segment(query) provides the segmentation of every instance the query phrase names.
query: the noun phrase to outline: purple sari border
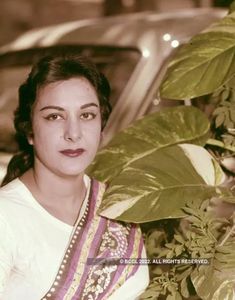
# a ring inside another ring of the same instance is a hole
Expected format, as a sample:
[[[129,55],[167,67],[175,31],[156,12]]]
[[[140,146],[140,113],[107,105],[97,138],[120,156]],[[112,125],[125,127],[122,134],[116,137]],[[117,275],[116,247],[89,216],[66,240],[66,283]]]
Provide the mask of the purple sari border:
[[[115,275],[113,279],[113,284],[116,284],[120,276],[120,272],[121,274],[126,267],[125,265],[120,265],[118,271]],[[129,256],[131,252],[132,251],[133,251],[134,242],[134,238],[132,238],[127,250],[127,254],[124,256],[128,257],[129,257]],[[136,229],[132,227],[130,232],[130,236],[134,235],[132,234],[134,233],[135,235],[135,232],[134,232]]]
[[[100,234],[104,232],[106,225],[106,223],[104,219],[101,219],[99,223],[98,229],[96,230],[94,242],[92,244],[89,252],[88,257],[96,257],[97,255],[97,249],[99,249],[98,245],[100,244],[100,240],[98,238],[97,232],[98,233]],[[82,276],[79,286],[78,290],[76,291],[75,296],[79,295],[79,294],[83,288],[85,284],[85,282],[87,278],[88,273],[88,269],[91,267],[87,265],[85,267],[85,271],[83,275]],[[76,299],[75,297],[74,299]]]
[[[105,188],[104,184],[92,179],[91,181],[89,195],[84,214],[81,219],[77,221],[68,246],[55,279],[49,291],[41,300],[86,300],[90,299],[97,300],[107,299],[112,294],[129,278],[135,274],[138,269],[139,265],[130,265],[120,264],[115,266],[95,264],[91,266],[87,261],[88,258],[101,259],[112,259],[126,257],[132,258],[141,257],[143,248],[143,241],[139,227],[135,224],[128,224],[103,217],[97,214],[97,210],[100,204]]]
[[[78,244],[82,244],[85,242],[89,228],[90,227],[86,227],[87,222],[89,224],[92,219],[94,215],[95,207],[96,203],[95,198],[98,188],[98,184],[99,183],[92,179],[91,180],[87,206],[89,210],[88,211],[88,215],[85,222],[83,226],[84,230],[80,232],[81,236],[79,236],[78,243]],[[68,288],[71,284],[73,279],[74,272],[77,268],[73,266],[76,266],[82,251],[82,247],[74,247],[74,250],[72,254],[72,258],[69,264],[68,265],[69,272],[67,273],[67,277],[64,282],[64,283],[61,287],[61,295],[59,296],[63,297],[66,293]],[[78,222],[77,227],[79,227],[80,222]]]

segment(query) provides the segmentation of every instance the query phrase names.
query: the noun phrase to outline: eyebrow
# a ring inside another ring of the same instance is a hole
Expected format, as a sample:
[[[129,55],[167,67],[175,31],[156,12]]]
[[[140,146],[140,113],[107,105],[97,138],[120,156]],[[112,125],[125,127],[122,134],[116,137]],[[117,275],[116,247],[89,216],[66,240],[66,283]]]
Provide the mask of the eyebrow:
[[[40,109],[40,111],[42,111],[48,109],[55,109],[60,111],[64,111],[65,109],[59,106],[54,106],[48,105],[50,106],[46,106]],[[84,109],[91,106],[100,107],[95,103],[88,103],[83,105],[79,108],[81,109]]]

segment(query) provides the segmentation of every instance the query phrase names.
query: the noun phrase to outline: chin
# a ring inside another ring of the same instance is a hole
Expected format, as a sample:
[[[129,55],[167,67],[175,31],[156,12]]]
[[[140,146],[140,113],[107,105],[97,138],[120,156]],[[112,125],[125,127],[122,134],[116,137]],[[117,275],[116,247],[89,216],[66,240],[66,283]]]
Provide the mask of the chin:
[[[70,172],[66,171],[68,172],[63,171],[63,172],[61,171],[56,173],[61,177],[68,178],[70,178],[77,177],[85,172],[83,171],[85,170],[80,170],[78,171]]]
[[[76,166],[76,164],[72,165],[74,166],[63,168],[57,169],[57,173],[61,174],[63,176],[77,176],[84,172],[87,167],[87,165],[83,166]]]

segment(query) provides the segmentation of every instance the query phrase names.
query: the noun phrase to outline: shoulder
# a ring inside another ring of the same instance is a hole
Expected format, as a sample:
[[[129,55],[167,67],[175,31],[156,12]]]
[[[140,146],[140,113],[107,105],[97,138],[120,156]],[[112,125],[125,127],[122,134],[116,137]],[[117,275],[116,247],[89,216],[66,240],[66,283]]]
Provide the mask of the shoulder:
[[[17,189],[18,183],[18,179],[16,179],[12,181],[0,188],[0,204],[3,201],[5,201],[11,198],[11,196],[15,194],[15,190]]]
[[[8,236],[9,234],[9,223],[11,222],[12,216],[15,212],[16,208],[14,204],[15,192],[14,193],[15,187],[15,182],[11,182],[6,185],[0,188],[0,235],[2,235],[4,231]]]
[[[22,201],[23,197],[23,192],[22,188],[23,188],[20,183],[19,179],[15,179],[6,185],[0,188],[0,215],[2,216],[6,214],[8,217],[8,214],[12,215],[13,214],[17,211],[17,208]]]
[[[17,178],[13,180],[7,184],[0,188],[0,195],[6,195],[14,191],[14,190],[19,188],[19,179]]]

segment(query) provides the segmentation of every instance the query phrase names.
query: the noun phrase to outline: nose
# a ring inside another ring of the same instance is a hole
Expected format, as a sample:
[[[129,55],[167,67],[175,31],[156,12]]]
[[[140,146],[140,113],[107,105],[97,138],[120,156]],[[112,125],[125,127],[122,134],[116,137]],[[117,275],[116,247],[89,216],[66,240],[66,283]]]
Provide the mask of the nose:
[[[82,136],[82,132],[79,120],[75,119],[77,120],[68,120],[64,131],[64,138],[66,141],[77,142]]]

